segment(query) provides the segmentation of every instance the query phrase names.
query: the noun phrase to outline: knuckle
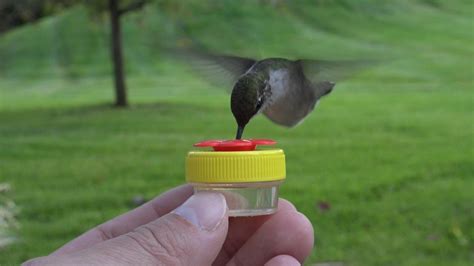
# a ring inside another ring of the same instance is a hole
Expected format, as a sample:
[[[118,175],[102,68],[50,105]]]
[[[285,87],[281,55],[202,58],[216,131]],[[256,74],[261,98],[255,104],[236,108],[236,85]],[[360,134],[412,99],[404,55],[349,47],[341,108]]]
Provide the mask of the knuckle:
[[[101,239],[105,241],[111,239],[115,237],[115,234],[108,228],[103,225],[100,225],[95,228],[95,229],[98,233]]]
[[[176,232],[176,230],[172,227],[170,223],[161,223],[159,226],[152,223],[140,227],[128,235],[135,242],[146,252],[153,257],[159,262],[165,265],[186,265],[186,258],[190,258],[191,251],[188,244],[190,240],[184,235]]]

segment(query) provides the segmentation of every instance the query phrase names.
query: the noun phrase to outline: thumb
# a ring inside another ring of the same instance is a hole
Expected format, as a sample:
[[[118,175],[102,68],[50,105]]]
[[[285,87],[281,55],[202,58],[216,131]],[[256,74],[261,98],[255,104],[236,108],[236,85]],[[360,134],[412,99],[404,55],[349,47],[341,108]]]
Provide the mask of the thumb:
[[[222,194],[203,192],[192,196],[184,203],[172,212],[154,221],[140,227],[129,233],[93,246],[76,254],[79,263],[104,264],[159,265],[211,265],[221,249],[227,234],[228,224],[227,208],[225,199]]]

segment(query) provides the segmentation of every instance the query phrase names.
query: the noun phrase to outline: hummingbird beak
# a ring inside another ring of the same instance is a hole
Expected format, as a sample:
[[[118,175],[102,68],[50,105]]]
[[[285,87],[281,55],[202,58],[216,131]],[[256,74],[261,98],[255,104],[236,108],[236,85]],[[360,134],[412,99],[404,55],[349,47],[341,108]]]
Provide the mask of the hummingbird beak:
[[[238,139],[241,139],[245,126],[241,126],[239,125],[237,129],[236,138],[236,139],[240,140]]]

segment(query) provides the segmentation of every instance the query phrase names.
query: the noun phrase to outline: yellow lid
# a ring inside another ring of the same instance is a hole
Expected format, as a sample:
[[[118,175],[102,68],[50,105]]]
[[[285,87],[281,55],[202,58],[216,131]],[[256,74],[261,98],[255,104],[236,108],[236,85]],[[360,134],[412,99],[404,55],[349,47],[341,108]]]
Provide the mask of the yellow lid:
[[[278,149],[272,150],[262,150],[230,152],[206,151],[192,151],[188,153],[186,160],[186,178],[187,182],[205,183],[236,183],[259,182],[283,180],[286,176],[285,157],[283,150]]]

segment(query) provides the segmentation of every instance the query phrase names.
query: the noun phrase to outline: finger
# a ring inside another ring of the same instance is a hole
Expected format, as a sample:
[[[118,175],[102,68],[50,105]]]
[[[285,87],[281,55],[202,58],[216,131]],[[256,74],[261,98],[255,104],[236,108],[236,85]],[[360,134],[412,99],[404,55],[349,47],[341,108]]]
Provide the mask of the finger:
[[[233,258],[229,261],[228,265],[262,265],[272,258],[283,254],[291,256],[295,258],[302,264],[305,258],[309,255],[313,246],[314,237],[312,225],[306,217],[301,213],[290,211],[277,213],[257,230],[237,252]]]
[[[166,214],[176,208],[192,195],[192,187],[188,185],[183,185],[171,190],[135,209],[119,216],[90,230],[77,238],[66,244],[50,255],[59,255],[77,251],[98,243],[121,235],[127,233],[144,224],[146,224]]]
[[[266,264],[265,262],[264,266],[299,266],[301,265],[299,261],[293,257],[288,255],[279,255],[269,260]]]
[[[225,265],[249,238],[252,235],[257,231],[259,227],[275,215],[263,215],[265,216],[245,217],[231,217],[229,220],[229,228],[227,236],[221,251],[220,252],[213,265]],[[278,212],[297,211],[293,204],[288,201],[284,199],[279,199],[278,204]]]
[[[228,226],[227,206],[223,195],[216,193],[202,192],[190,197],[185,203],[172,212],[154,221],[139,227],[133,231],[74,253],[41,258],[37,261],[30,261],[31,264],[38,263],[45,265],[141,265],[210,265],[217,255],[225,239]]]

